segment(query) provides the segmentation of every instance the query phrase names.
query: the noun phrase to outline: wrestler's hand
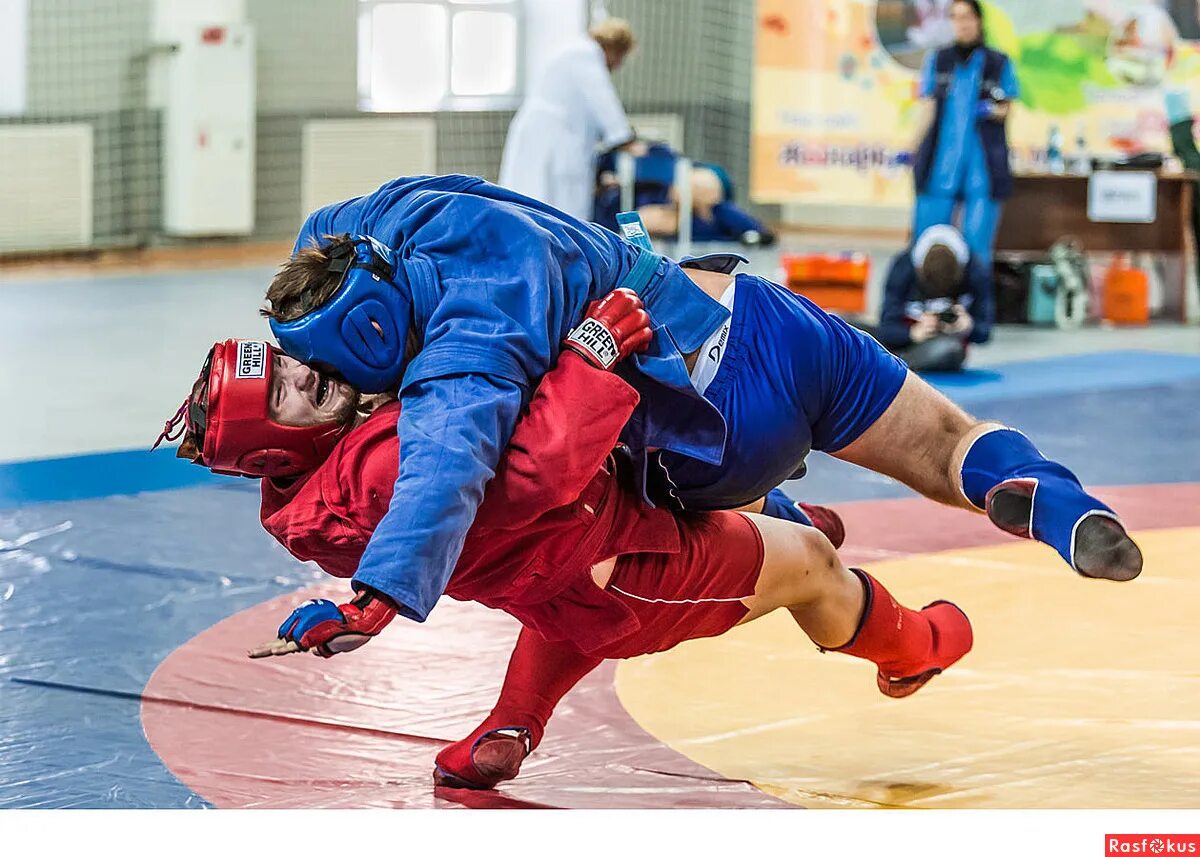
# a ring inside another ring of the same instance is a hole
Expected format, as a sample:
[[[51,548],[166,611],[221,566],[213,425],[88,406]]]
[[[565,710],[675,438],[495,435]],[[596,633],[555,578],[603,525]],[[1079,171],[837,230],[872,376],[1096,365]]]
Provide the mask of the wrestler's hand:
[[[364,590],[351,603],[339,605],[324,599],[313,599],[296,608],[279,628],[277,640],[254,649],[249,654],[252,658],[291,653],[297,651],[310,651],[322,657],[331,657],[336,654],[357,649],[382,630],[396,615],[397,609],[385,596],[370,590]]]
[[[652,339],[650,320],[639,297],[631,289],[615,289],[603,298],[590,304],[581,323],[569,333],[564,343],[564,348],[573,351],[598,368],[608,370],[632,353],[647,350]]]

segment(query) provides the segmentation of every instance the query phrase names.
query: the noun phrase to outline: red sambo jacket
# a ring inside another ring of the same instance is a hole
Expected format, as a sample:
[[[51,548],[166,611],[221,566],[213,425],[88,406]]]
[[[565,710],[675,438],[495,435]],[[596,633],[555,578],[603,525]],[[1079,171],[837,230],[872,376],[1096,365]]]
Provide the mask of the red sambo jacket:
[[[621,430],[639,401],[636,391],[614,374],[596,369],[573,353],[563,352],[556,366],[542,379],[486,491],[446,594],[506,611],[550,641],[567,641],[587,653],[637,630],[638,620],[619,599],[593,584],[590,567],[615,555],[637,552],[678,553],[681,533],[672,513],[644,507],[630,489],[620,484],[611,453]],[[284,488],[262,480],[262,525],[298,559],[314,561],[331,575],[351,578],[372,532],[389,507],[400,461],[396,427],[399,402],[384,406],[343,439],[319,469]]]

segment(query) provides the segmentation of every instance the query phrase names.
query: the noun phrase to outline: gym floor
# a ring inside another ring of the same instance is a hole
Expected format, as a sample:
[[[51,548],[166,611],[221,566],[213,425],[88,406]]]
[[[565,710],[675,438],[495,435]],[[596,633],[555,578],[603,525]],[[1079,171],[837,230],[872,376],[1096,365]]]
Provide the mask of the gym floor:
[[[0,283],[0,393],[11,409],[0,425],[0,807],[402,806],[425,807],[909,806],[922,807],[1195,807],[1200,653],[1190,636],[1200,604],[1194,561],[1200,541],[1200,330],[1172,325],[1066,332],[1000,327],[994,343],[973,353],[971,372],[934,382],[973,413],[1019,426],[1115,506],[1142,543],[1148,562],[1141,579],[1124,585],[1078,579],[1048,548],[1011,539],[971,515],[937,507],[890,481],[817,454],[805,479],[786,486],[796,498],[833,504],[847,519],[846,561],[866,566],[907,603],[953,598],[971,614],[978,634],[975,652],[910,700],[879,696],[869,665],[819,654],[783,615],[662,654],[601,668],[566,699],[519,780],[487,795],[431,788],[429,771],[438,744],[463,736],[491,706],[516,629],[505,615],[446,600],[427,624],[400,623],[360,652],[328,661],[303,656],[250,663],[243,651],[273,634],[280,617],[300,598],[343,591],[315,568],[295,561],[259,529],[254,482],[218,477],[147,448],[187,391],[210,344],[219,338],[269,335],[256,312],[270,266],[195,271],[33,275],[9,272]]]

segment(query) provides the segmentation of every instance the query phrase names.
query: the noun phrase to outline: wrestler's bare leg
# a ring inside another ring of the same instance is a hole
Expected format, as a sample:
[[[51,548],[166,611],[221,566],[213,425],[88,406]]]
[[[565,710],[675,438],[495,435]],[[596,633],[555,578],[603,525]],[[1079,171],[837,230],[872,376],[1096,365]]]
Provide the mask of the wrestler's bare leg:
[[[994,431],[1010,431],[998,423],[985,423],[971,417],[910,371],[896,398],[881,417],[856,440],[833,455],[896,479],[929,498],[948,505],[977,512],[983,511],[964,495],[962,477],[964,460],[978,439]],[[1079,518],[1071,535],[1070,562],[1082,576],[1122,581],[1131,580],[1139,575],[1143,564],[1141,552],[1114,515],[1102,511]],[[1028,536],[1033,514],[1033,480],[1012,479],[988,497],[988,515],[995,525],[1008,532]],[[1051,501],[1067,504],[1087,496],[1071,476],[1065,493]],[[1042,490],[1051,491],[1051,481],[1045,481]]]
[[[719,177],[713,170],[701,167],[694,167],[691,176],[691,191],[693,211],[702,218],[706,220],[712,219],[713,209],[725,199],[724,186]],[[677,195],[673,188],[672,193],[674,199]]]
[[[749,513],[745,517],[757,528],[763,542],[763,561],[753,596],[743,601],[749,612],[739,625],[783,607],[817,646],[875,662],[879,689],[888,696],[901,697],[913,693],[934,676],[963,657],[973,645],[970,622],[959,608],[948,602],[936,602],[917,612],[900,605],[879,582],[863,571],[846,569],[829,540],[816,528]]]
[[[677,234],[679,225],[679,199],[677,189],[672,187],[668,195],[669,202],[643,205],[637,208],[647,232],[653,237],[671,238]],[[706,168],[693,168],[691,182],[692,212],[704,219],[711,219],[714,207],[724,200],[724,187],[716,173]]]
[[[881,417],[853,442],[833,455],[838,458],[894,478],[929,498],[945,504],[979,512],[961,493],[959,480],[962,458],[974,437],[986,430],[986,425],[967,414],[913,373],[909,372],[899,393]]]
[[[640,206],[637,210],[648,233],[653,237],[671,237],[677,234],[679,221],[677,205],[673,203],[665,204],[652,204]]]
[[[761,515],[746,515],[759,531],[764,543],[764,559],[753,597],[743,602],[750,611],[741,623],[752,621],[779,608],[787,608],[800,626],[817,645],[831,650],[850,642],[865,606],[865,593],[860,579],[844,565],[829,540],[817,529]]]

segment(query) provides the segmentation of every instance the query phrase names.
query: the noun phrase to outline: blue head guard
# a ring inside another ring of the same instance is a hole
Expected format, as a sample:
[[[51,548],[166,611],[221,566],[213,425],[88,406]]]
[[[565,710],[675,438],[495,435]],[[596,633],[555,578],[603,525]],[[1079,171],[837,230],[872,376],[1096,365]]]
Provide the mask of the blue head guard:
[[[288,354],[305,363],[330,367],[362,392],[373,393],[391,390],[400,382],[404,369],[404,356],[411,315],[411,298],[407,290],[397,285],[398,272],[393,252],[369,236],[355,236],[351,243],[334,251],[329,264],[329,273],[340,274],[339,286],[327,302],[295,320],[283,322],[272,319],[270,325],[281,346]]]

